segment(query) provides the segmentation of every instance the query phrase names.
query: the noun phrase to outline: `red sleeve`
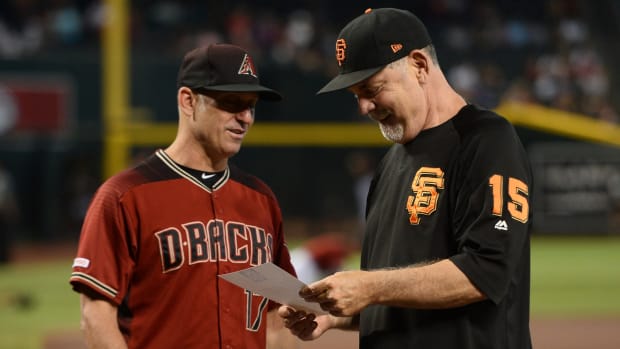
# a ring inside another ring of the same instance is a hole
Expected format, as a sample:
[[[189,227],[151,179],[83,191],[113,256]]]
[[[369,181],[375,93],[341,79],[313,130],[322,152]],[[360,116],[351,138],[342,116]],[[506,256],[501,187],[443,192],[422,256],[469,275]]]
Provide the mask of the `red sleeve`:
[[[73,264],[70,282],[76,292],[85,287],[103,296],[118,305],[124,297],[134,264],[131,251],[135,245],[135,237],[131,214],[123,200],[127,185],[127,175],[120,175],[112,178],[101,186],[95,195],[86,215],[79,242],[77,255]]]

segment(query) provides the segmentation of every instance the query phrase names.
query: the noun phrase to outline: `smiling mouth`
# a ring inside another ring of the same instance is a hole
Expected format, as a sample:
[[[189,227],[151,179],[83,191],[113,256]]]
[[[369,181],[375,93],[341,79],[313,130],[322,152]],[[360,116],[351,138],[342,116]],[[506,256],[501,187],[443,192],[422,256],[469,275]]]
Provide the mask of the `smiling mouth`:
[[[227,131],[231,133],[234,138],[242,139],[246,133],[246,131],[242,129],[228,129]]]

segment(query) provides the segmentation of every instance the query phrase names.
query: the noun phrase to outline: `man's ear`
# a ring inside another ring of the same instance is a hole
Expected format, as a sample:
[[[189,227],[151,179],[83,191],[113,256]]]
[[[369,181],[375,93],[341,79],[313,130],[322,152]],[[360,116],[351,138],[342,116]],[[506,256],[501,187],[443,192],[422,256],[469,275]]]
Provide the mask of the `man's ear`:
[[[178,106],[181,112],[185,115],[194,115],[194,109],[196,106],[197,100],[194,96],[193,92],[189,88],[184,86],[179,88],[177,94],[177,100]]]
[[[412,62],[412,68],[415,70],[416,78],[421,82],[425,81],[429,72],[430,64],[430,57],[421,50],[412,50],[409,54],[410,62]]]

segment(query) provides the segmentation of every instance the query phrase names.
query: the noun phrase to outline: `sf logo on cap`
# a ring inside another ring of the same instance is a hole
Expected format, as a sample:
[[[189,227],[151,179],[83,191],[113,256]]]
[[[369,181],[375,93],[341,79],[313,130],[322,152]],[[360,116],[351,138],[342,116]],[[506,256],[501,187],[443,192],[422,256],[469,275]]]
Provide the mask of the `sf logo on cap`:
[[[341,66],[345,59],[345,55],[346,43],[344,39],[338,39],[336,42],[336,58],[338,62],[338,65]]]
[[[252,61],[251,57],[247,54],[245,54],[242,62],[238,71],[238,74],[242,75],[250,75],[256,78],[257,77],[256,72],[253,61]]]

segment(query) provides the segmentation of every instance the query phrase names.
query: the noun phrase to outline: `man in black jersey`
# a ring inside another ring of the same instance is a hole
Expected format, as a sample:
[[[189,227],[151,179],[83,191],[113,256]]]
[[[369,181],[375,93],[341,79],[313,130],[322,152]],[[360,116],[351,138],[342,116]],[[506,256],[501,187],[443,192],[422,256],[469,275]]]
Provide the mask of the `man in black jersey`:
[[[359,330],[361,348],[531,348],[529,326],[530,250],[529,237],[532,176],[526,153],[511,124],[496,113],[470,104],[449,85],[441,70],[429,35],[423,23],[409,11],[386,8],[367,11],[346,25],[336,40],[336,57],[341,73],[318,92],[323,93],[347,88],[357,98],[360,112],[377,122],[384,137],[394,143],[379,165],[369,191],[360,270],[335,273],[302,289],[299,294],[309,301],[317,302],[331,314],[318,316],[284,306],[278,310],[287,327],[302,340],[313,340],[332,328]]]

